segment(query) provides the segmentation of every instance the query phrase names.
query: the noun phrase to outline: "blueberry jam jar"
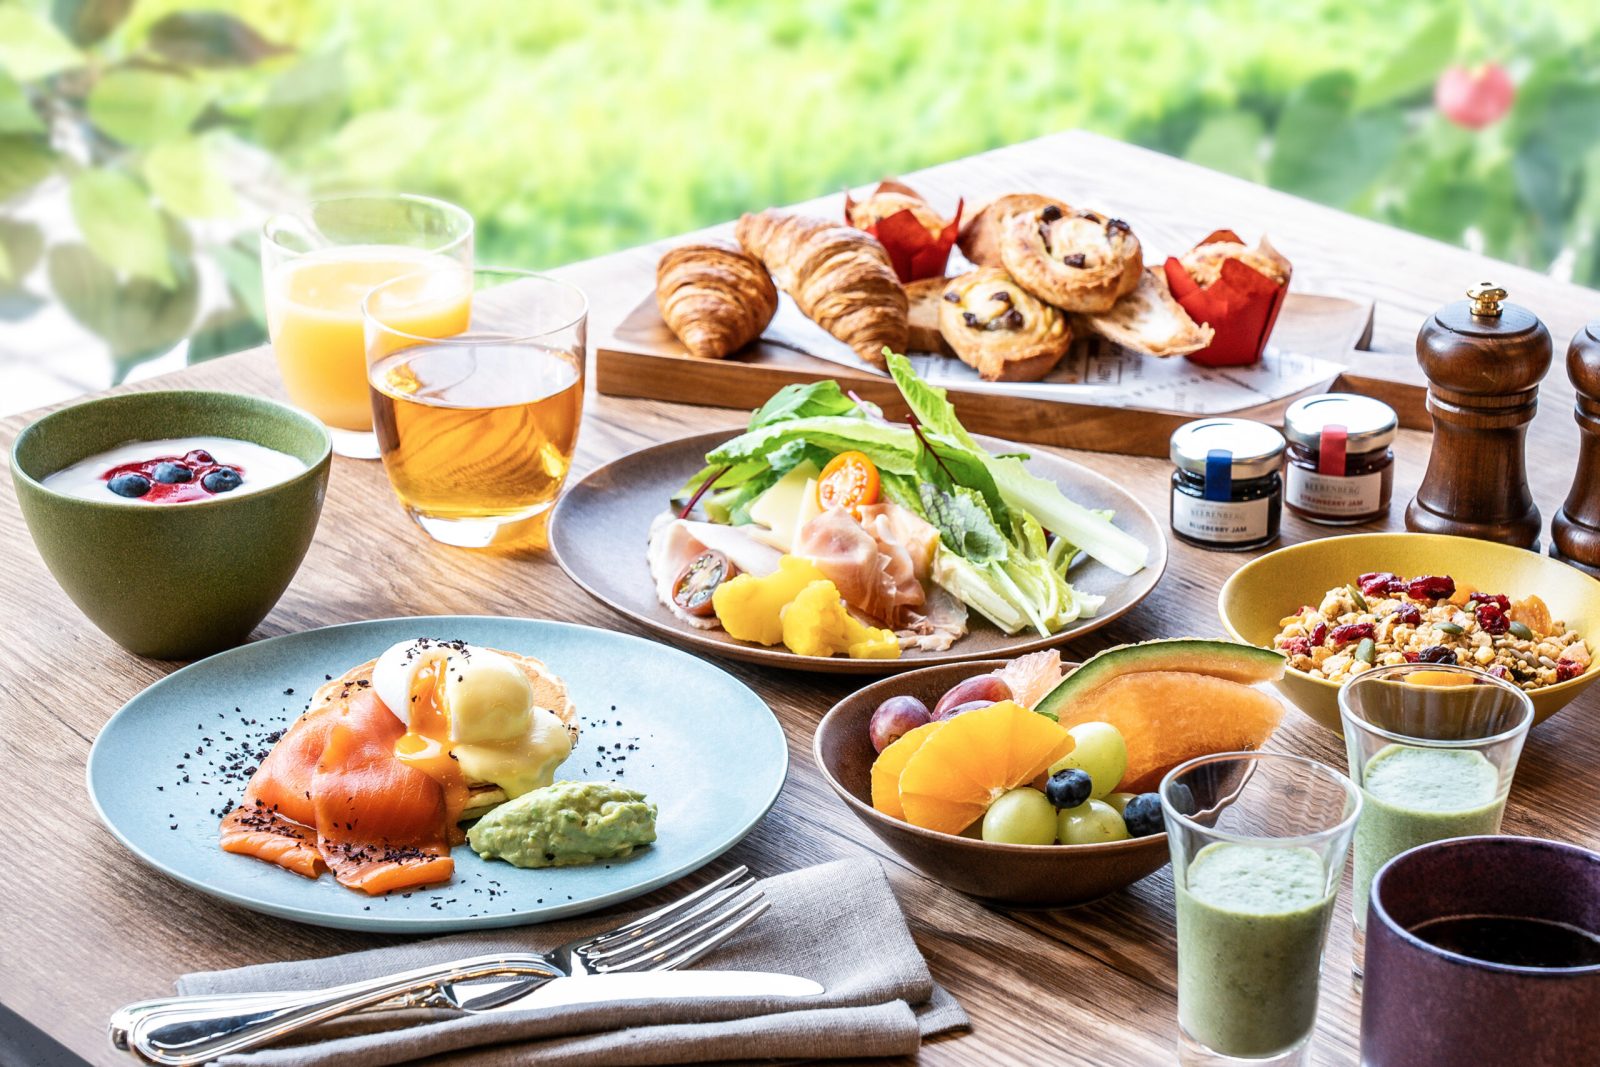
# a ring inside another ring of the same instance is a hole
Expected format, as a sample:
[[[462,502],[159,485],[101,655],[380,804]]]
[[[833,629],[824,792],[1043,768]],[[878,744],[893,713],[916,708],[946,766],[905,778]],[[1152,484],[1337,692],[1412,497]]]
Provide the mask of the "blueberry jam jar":
[[[1391,446],[1399,426],[1395,411],[1380,400],[1352,394],[1333,393],[1307,397],[1294,403],[1285,411],[1285,434],[1288,444],[1285,472],[1285,503],[1293,512],[1313,522],[1328,525],[1354,525],[1382,518],[1390,508],[1395,460]]]
[[[1171,482],[1171,525],[1174,535],[1183,542],[1210,550],[1241,551],[1262,547],[1278,540],[1283,502],[1283,482],[1279,472],[1286,446],[1283,436],[1269,425],[1249,420],[1230,418],[1209,418],[1181,425],[1171,437],[1170,454],[1175,467]]]

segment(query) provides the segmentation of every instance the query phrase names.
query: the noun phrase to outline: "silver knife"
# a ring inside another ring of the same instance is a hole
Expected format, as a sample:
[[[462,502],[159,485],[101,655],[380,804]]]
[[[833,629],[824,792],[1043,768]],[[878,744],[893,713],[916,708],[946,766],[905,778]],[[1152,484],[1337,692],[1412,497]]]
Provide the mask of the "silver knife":
[[[440,991],[462,1009],[476,1013],[533,1010],[561,1006],[640,1000],[715,999],[734,998],[790,998],[815,996],[824,992],[824,986],[810,979],[778,973],[751,971],[689,970],[588,975],[553,979],[519,978],[490,982],[480,981],[452,983]]]

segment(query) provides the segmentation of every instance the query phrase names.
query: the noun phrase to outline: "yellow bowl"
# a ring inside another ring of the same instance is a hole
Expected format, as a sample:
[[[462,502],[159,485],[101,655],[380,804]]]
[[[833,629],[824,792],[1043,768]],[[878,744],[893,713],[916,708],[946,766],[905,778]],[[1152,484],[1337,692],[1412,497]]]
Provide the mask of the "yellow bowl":
[[[1416,533],[1374,533],[1323,538],[1279,549],[1242,566],[1221,588],[1217,605],[1221,621],[1232,638],[1269,648],[1280,629],[1279,620],[1306,604],[1319,604],[1328,590],[1353,582],[1362,572],[1389,571],[1403,576],[1444,575],[1483,591],[1505,593],[1514,600],[1536,593],[1548,606],[1552,616],[1585,637],[1592,654],[1600,650],[1600,581],[1549,557],[1505,545],[1468,538]],[[1329,730],[1342,733],[1337,702],[1338,684],[1290,668],[1276,685],[1299,708]],[[1579,677],[1529,692],[1538,724],[1556,713],[1600,676],[1600,666],[1593,665]]]

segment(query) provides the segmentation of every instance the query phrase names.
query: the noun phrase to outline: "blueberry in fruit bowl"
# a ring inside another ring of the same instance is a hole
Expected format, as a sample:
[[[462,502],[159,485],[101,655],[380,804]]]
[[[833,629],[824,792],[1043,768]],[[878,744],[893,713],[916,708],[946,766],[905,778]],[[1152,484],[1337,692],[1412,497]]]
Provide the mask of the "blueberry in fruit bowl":
[[[151,488],[151,481],[142,475],[133,473],[126,473],[113,477],[108,481],[107,486],[110,491],[120,496],[130,498],[138,498],[147,494]]]
[[[1047,799],[1058,809],[1076,808],[1089,799],[1093,788],[1092,776],[1082,770],[1073,768],[1058,771],[1047,780],[1046,789]]]
[[[151,474],[155,482],[166,484],[189,483],[193,478],[193,471],[188,467],[172,462],[163,462],[156,465]]]
[[[1130,835],[1134,837],[1144,837],[1162,832],[1164,825],[1160,796],[1156,793],[1152,792],[1138,795],[1127,802],[1123,814]]]
[[[222,467],[205,474],[202,479],[202,487],[209,492],[216,493],[229,492],[239,487],[242,483],[242,479],[238,471],[227,467]]]

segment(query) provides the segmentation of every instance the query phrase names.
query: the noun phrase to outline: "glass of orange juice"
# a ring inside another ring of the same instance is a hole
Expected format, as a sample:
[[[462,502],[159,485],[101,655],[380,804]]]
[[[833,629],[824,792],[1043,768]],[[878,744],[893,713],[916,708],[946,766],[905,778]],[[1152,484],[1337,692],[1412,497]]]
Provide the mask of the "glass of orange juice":
[[[290,401],[322,420],[330,430],[336,453],[356,458],[378,457],[367,385],[361,302],[373,288],[398,276],[422,272],[455,279],[466,276],[473,262],[473,219],[465,210],[437,199],[405,194],[349,195],[317,202],[302,212],[278,214],[264,224],[261,248],[268,329]],[[457,332],[467,325],[469,285],[455,285],[462,298],[455,304],[434,302],[405,323],[412,334],[439,336]]]
[[[464,278],[423,271],[396,278],[373,289],[364,302],[368,384],[377,443],[390,481],[406,512],[435,540],[465,548],[525,544],[536,538],[567,477],[575,450],[583,405],[587,302],[580,290],[556,279],[519,270],[480,268]],[[445,337],[414,329],[422,311],[455,305],[469,308],[464,328]]]

